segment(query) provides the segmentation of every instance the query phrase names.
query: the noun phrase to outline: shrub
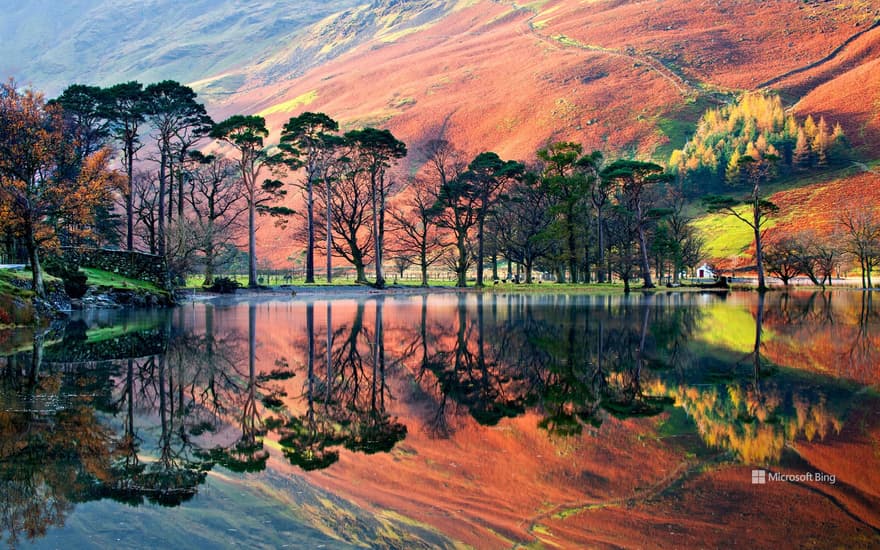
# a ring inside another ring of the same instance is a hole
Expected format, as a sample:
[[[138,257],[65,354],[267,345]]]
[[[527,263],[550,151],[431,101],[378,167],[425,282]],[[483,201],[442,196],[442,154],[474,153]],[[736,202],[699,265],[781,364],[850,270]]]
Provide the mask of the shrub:
[[[83,297],[88,289],[87,280],[87,275],[79,270],[79,266],[67,263],[60,257],[48,257],[44,263],[44,269],[49,274],[62,279],[65,291],[68,296],[73,299],[78,299]]]
[[[205,289],[210,290],[208,291],[224,294],[228,294],[235,293],[237,289],[241,286],[238,281],[225,277],[219,277],[214,279],[213,284]]]

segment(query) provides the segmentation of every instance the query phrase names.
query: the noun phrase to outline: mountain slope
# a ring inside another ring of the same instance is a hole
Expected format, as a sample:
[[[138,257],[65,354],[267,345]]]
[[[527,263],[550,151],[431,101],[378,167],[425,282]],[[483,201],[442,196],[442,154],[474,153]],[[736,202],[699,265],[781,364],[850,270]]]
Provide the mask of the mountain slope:
[[[442,131],[469,152],[493,148],[509,156],[527,158],[548,139],[576,139],[593,148],[666,157],[672,146],[680,146],[703,109],[743,90],[766,86],[780,90],[791,104],[823,85],[822,100],[840,95],[856,77],[838,78],[876,60],[880,52],[880,6],[867,0],[742,2],[731,0],[623,1],[542,0],[522,4],[507,0],[372,0],[249,2],[197,0],[183,4],[162,0],[133,4],[124,0],[38,0],[26,3],[0,0],[0,71],[54,94],[71,82],[109,84],[130,79],[149,81],[171,78],[192,84],[216,115],[264,111],[275,127],[303,109],[323,110],[350,126],[367,123],[387,126],[413,145]],[[873,90],[846,116],[845,129],[851,134],[872,121]],[[871,157],[878,147],[869,135],[863,151]]]
[[[222,112],[263,111],[275,127],[303,109],[323,110],[350,126],[368,123],[387,126],[413,145],[442,131],[469,152],[492,148],[505,155],[527,158],[548,139],[574,139],[607,151],[649,153],[662,160],[673,145],[679,146],[704,108],[771,81],[791,104],[823,83],[836,90],[838,76],[876,58],[880,45],[880,28],[876,23],[880,10],[870,2],[804,2],[785,0],[764,3],[692,0],[635,2],[551,0],[523,5],[513,3],[480,1],[458,6],[432,25],[415,27],[401,37],[378,36],[290,81],[268,80],[265,85],[251,87],[221,103]],[[844,121],[847,132],[870,119],[871,113],[863,108]],[[872,144],[866,154],[877,153]]]
[[[386,127],[410,146],[409,169],[418,169],[420,143],[442,135],[470,155],[492,149],[505,158],[532,160],[536,149],[551,140],[573,140],[611,155],[632,155],[666,161],[671,150],[684,144],[705,109],[730,100],[742,91],[766,87],[777,91],[798,116],[824,116],[831,124],[840,121],[861,162],[880,158],[880,5],[870,0],[781,0],[765,1],[709,0],[541,0],[519,3],[508,0],[358,0],[253,2],[195,0],[186,4],[157,0],[134,5],[124,0],[36,0],[26,3],[0,0],[0,71],[54,94],[71,82],[109,84],[135,78],[146,82],[172,78],[194,86],[216,120],[235,113],[259,113],[266,116],[275,135],[287,119],[305,110],[322,111],[339,120],[345,129],[366,125]],[[268,226],[261,234],[262,256],[284,265],[294,248],[290,236]],[[853,179],[861,186],[870,175]]]
[[[134,3],[126,0],[38,0],[27,2],[0,0],[0,38],[0,74],[12,75],[53,95],[74,81],[105,85],[132,79],[147,81],[170,79],[190,82],[240,69],[272,54],[280,41],[292,41],[310,25],[327,16],[355,5],[355,0],[305,1],[286,0],[278,1],[259,0],[244,3],[231,0],[194,0],[186,2],[155,0]],[[246,78],[237,72],[236,79],[226,80],[225,89],[232,90],[242,85]],[[312,65],[313,60],[304,58],[294,71]]]

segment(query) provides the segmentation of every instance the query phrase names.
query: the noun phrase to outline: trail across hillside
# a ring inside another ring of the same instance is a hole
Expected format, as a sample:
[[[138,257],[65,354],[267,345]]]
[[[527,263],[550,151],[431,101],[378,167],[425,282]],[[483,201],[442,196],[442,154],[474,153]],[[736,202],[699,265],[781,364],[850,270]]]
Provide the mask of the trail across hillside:
[[[543,42],[559,47],[572,47],[604,55],[624,58],[643,65],[660,76],[668,82],[684,97],[691,97],[700,95],[701,91],[684,78],[667,67],[660,61],[648,55],[637,53],[633,51],[625,51],[589,44],[585,44],[564,35],[549,36],[540,32],[533,22],[540,13],[526,8],[520,8],[531,12],[532,14],[523,24],[523,34],[528,33]]]
[[[848,38],[841,44],[824,57],[818,60],[797,68],[793,69],[759,84],[755,87],[758,89],[766,88],[797,74],[816,68],[831,61],[839,55],[846,47],[859,38],[874,29],[880,27],[880,19],[877,19],[872,25],[854,34]]]

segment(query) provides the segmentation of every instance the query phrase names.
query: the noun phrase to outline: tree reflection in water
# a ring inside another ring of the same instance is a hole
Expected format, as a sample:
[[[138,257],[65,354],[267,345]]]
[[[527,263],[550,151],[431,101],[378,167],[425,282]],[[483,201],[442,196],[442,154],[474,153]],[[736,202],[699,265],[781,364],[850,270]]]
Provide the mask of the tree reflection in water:
[[[364,320],[366,304],[359,301],[352,324],[343,324],[331,333],[328,329],[324,356],[328,358],[322,374],[315,368],[316,356],[314,317],[314,302],[306,303],[306,378],[303,394],[306,404],[306,412],[300,415],[289,415],[284,425],[279,431],[281,444],[288,459],[305,470],[325,468],[338,460],[340,445],[350,450],[368,454],[390,451],[396,443],[406,437],[406,427],[386,413],[386,403],[389,393],[386,380],[387,370],[384,339],[383,300],[373,300],[375,319],[370,330]],[[331,326],[332,319],[328,303],[327,324]]]
[[[133,504],[148,502],[175,505],[193,496],[215,464],[240,473],[264,470],[270,457],[262,442],[271,429],[288,461],[306,471],[331,467],[345,450],[365,454],[387,452],[407,436],[407,426],[394,415],[401,405],[391,388],[402,388],[432,438],[453,438],[463,425],[493,426],[529,411],[551,437],[601,436],[603,423],[634,417],[656,417],[674,405],[684,410],[707,445],[729,451],[734,459],[754,464],[777,462],[794,440],[822,438],[841,430],[851,394],[842,385],[778,364],[795,343],[803,347],[818,325],[835,340],[802,353],[827,353],[855,380],[876,380],[878,315],[867,292],[842,309],[835,294],[793,295],[778,293],[749,303],[747,340],[738,352],[715,345],[703,335],[727,328],[713,325],[699,296],[663,294],[644,297],[488,295],[476,294],[375,298],[353,302],[294,302],[288,322],[295,326],[294,341],[286,342],[276,358],[258,356],[257,350],[279,327],[265,323],[256,303],[218,307],[202,304],[115,325],[76,323],[35,334],[32,344],[0,360],[0,520],[10,542],[43,535],[50,526],[61,525],[75,503],[107,497]]]
[[[454,425],[450,418],[450,400],[468,412],[478,423],[492,425],[533,405],[543,416],[538,425],[557,436],[576,436],[587,427],[593,432],[609,415],[620,418],[658,415],[674,404],[685,409],[707,445],[730,450],[738,459],[754,464],[779,461],[786,442],[799,437],[814,438],[841,431],[843,412],[839,399],[832,408],[826,392],[794,371],[783,376],[763,355],[762,344],[765,304],[759,297],[754,317],[752,352],[741,358],[695,352],[691,343],[700,335],[702,310],[697,302],[678,295],[657,295],[634,299],[559,296],[541,297],[506,296],[506,319],[496,318],[494,308],[485,308],[483,296],[472,297],[476,307],[470,312],[464,295],[457,296],[457,324],[431,323],[423,301],[421,322],[407,351],[411,368],[425,395],[430,395],[434,409],[428,424],[436,435],[448,435],[449,430],[435,428]]]
[[[147,501],[172,507],[192,497],[216,461],[233,470],[255,471],[264,468],[268,453],[260,452],[253,362],[245,376],[238,372],[237,334],[227,334],[217,339],[212,324],[213,307],[205,308],[206,328],[204,335],[182,330],[182,318],[174,331],[170,312],[149,319],[149,326],[99,326],[91,330],[79,320],[64,327],[36,333],[30,350],[0,358],[0,389],[3,405],[0,415],[0,514],[7,541],[14,546],[21,535],[30,539],[44,535],[48,527],[62,524],[75,503],[108,497],[134,506]],[[228,446],[203,446],[207,436],[234,418],[240,419],[242,438]],[[156,355],[131,356],[144,348]],[[57,361],[67,355],[77,358],[75,363]],[[144,447],[144,441],[155,441],[155,446]],[[250,351],[255,343],[251,332]]]

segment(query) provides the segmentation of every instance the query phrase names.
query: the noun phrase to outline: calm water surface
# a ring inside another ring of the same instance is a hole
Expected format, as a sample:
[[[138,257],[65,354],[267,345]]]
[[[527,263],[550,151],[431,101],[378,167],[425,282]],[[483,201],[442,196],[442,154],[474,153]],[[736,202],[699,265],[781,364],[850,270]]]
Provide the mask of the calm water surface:
[[[453,548],[570,547],[880,546],[880,316],[871,293],[829,292],[810,294],[681,294],[623,297],[498,294],[431,294],[330,300],[305,298],[195,303],[171,311],[91,313],[36,334],[31,331],[0,331],[0,538],[12,547],[328,547]]]

